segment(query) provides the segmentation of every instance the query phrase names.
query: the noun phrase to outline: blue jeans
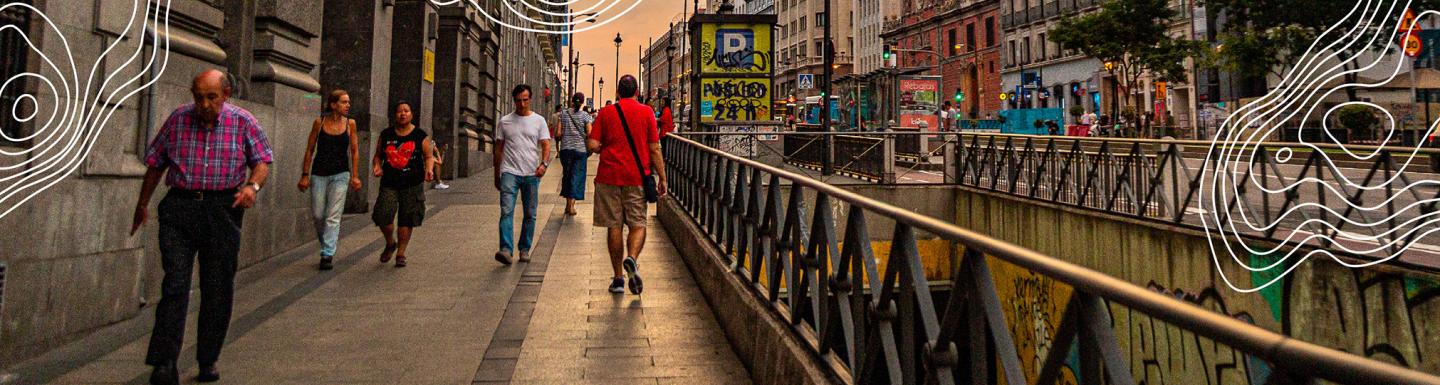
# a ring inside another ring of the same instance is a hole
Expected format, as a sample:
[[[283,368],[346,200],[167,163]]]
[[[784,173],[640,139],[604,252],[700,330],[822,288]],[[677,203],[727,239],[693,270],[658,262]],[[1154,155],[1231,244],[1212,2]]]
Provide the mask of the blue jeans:
[[[327,257],[334,256],[339,235],[342,215],[348,186],[351,176],[348,171],[329,176],[310,176],[310,189],[312,208],[312,216],[321,247],[321,255]]]
[[[561,150],[559,154],[563,169],[563,174],[561,190],[561,197],[577,200],[583,200],[585,193],[588,152],[571,150]]]
[[[523,213],[522,232],[519,241],[519,250],[528,252],[531,248],[534,234],[538,201],[538,189],[541,177],[533,176],[519,176],[508,173],[502,173],[500,182],[501,198],[500,204],[501,214],[499,222],[499,236],[500,250],[508,252],[514,251],[513,232],[513,218],[517,192],[523,201]]]

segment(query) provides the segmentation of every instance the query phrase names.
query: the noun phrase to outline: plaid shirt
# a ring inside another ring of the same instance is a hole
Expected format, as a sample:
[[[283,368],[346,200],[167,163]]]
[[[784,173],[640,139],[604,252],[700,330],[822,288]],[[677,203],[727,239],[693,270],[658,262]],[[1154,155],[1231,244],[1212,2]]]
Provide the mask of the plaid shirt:
[[[194,104],[190,103],[180,107],[171,114],[147,149],[145,160],[146,166],[168,168],[166,184],[172,187],[190,190],[224,190],[239,187],[247,178],[247,168],[262,162],[271,164],[273,153],[266,136],[256,119],[247,111],[231,104],[224,104],[213,129],[204,129],[193,117]]]

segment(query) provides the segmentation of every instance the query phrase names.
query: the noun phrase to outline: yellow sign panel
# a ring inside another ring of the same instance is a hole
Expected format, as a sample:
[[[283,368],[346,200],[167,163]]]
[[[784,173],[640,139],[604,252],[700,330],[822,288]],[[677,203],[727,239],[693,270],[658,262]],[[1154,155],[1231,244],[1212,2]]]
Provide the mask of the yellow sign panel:
[[[771,43],[771,24],[706,23],[701,25],[701,41],[699,47],[702,73],[713,74],[770,74],[774,64]]]
[[[699,111],[703,122],[721,122],[767,120],[772,119],[770,94],[771,82],[769,78],[711,78],[701,80],[700,105]]]
[[[433,51],[426,49],[423,54],[424,63],[423,64],[423,80],[433,84],[435,81],[435,71],[436,61],[435,54]]]

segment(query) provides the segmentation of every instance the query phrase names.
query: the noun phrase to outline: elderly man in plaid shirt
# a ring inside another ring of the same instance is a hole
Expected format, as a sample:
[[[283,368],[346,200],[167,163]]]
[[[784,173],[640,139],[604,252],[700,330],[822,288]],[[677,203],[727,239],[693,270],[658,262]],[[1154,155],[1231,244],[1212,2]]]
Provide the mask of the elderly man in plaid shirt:
[[[229,76],[214,69],[198,75],[192,84],[193,103],[179,107],[168,118],[148,148],[145,159],[148,168],[134,215],[132,234],[146,222],[149,201],[162,175],[170,188],[159,206],[159,245],[164,273],[161,299],[158,305],[146,363],[154,367],[151,384],[179,384],[176,363],[182,344],[192,268],[198,255],[201,297],[197,337],[198,380],[202,382],[218,381],[219,375],[215,366],[229,326],[243,210],[252,207],[269,171],[273,152],[260,125],[249,112],[226,102],[233,89]]]

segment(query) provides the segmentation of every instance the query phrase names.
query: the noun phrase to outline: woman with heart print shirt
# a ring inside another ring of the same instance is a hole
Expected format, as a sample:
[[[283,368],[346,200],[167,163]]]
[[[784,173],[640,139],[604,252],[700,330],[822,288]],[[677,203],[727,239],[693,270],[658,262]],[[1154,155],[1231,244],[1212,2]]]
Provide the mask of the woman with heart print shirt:
[[[406,249],[414,228],[421,226],[424,216],[424,182],[433,180],[433,145],[427,138],[427,134],[413,124],[412,104],[400,100],[393,109],[394,125],[381,132],[372,163],[373,175],[381,178],[380,189],[372,214],[372,219],[382,232],[386,241],[386,247],[380,258],[381,263],[388,263],[393,255],[396,267],[404,267],[406,263]]]

